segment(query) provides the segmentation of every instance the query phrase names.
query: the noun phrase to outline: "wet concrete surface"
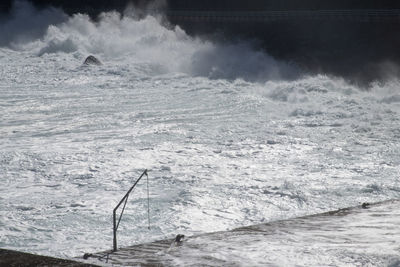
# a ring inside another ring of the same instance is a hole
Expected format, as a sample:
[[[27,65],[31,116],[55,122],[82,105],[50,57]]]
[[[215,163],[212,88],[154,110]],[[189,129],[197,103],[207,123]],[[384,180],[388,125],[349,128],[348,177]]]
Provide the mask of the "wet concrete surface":
[[[389,266],[393,267],[400,266],[400,200],[393,200],[374,204],[365,204],[351,208],[342,209],[326,213],[234,229],[230,231],[218,232],[189,237],[185,237],[179,244],[172,239],[143,244],[120,249],[116,252],[109,251],[91,254],[87,262],[108,266],[242,266],[246,263],[250,266]]]

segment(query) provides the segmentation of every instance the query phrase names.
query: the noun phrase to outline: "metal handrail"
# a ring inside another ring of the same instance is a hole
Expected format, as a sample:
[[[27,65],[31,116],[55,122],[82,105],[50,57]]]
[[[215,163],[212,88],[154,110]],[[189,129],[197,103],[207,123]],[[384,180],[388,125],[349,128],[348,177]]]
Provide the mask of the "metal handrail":
[[[281,10],[259,11],[224,11],[202,10],[167,10],[166,12],[167,16],[176,19],[190,20],[193,19],[199,20],[203,19],[216,21],[223,20],[237,20],[260,21],[275,21],[295,19],[318,20],[330,20],[334,19],[343,20],[357,20],[368,21],[373,20],[386,21],[391,20],[396,21],[400,21],[400,9],[396,9],[392,10],[384,9],[375,10],[371,9],[362,9],[350,10],[346,9],[340,10]]]
[[[129,195],[134,188],[144,175],[146,175],[147,177],[147,187],[148,207],[148,211],[149,228],[150,230],[150,225],[149,204],[149,187],[147,168],[140,176],[133,185],[127,192],[123,198],[120,201],[113,211],[113,251],[116,252],[117,250],[117,231],[124,211],[126,206]],[[116,221],[116,212],[117,210],[123,202],[125,202],[118,220],[118,224]]]

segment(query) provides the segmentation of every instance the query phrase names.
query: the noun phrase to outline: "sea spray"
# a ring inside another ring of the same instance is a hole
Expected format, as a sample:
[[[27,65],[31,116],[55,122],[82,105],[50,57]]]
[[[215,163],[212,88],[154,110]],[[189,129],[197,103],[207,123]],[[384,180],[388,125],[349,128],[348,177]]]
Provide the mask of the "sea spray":
[[[66,19],[66,15],[55,9],[46,9],[37,14],[32,6],[24,2],[18,2],[11,19],[3,26],[8,33],[14,28],[13,36],[2,39],[2,43],[14,48],[32,52],[40,56],[51,53],[78,53],[83,57],[89,54],[98,55],[105,60],[112,61],[118,60],[122,64],[149,64],[160,73],[179,72],[194,76],[203,76],[215,79],[234,79],[238,78],[253,81],[261,81],[287,79],[299,78],[300,72],[296,66],[283,62],[277,61],[266,53],[255,49],[249,42],[243,41],[232,43],[216,43],[189,36],[177,26],[173,27],[163,25],[162,20],[154,16],[149,15],[139,19],[129,11],[123,15],[116,12],[102,13],[95,22],[86,14],[76,14]],[[39,22],[19,29],[14,27],[15,21],[37,20],[36,16],[41,16]],[[55,22],[54,17],[60,18]],[[27,32],[36,34],[26,34]]]
[[[35,9],[28,1],[15,1],[9,14],[0,14],[0,46],[7,46],[18,50],[20,44],[23,44],[40,38],[45,34],[48,27],[53,24],[57,24],[67,20],[68,16],[58,9],[50,8],[39,10]]]

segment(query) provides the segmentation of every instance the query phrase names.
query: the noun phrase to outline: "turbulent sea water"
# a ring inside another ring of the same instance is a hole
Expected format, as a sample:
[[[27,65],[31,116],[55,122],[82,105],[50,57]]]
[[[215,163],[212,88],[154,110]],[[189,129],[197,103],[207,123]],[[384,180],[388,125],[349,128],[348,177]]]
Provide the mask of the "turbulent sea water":
[[[172,237],[179,233],[187,235],[217,231],[320,212],[370,202],[400,198],[399,172],[400,156],[400,82],[395,79],[373,84],[368,90],[358,88],[338,78],[321,75],[310,76],[291,64],[275,60],[265,52],[255,51],[247,42],[224,44],[189,37],[180,29],[165,26],[159,18],[149,16],[140,20],[115,13],[104,14],[98,22],[91,21],[87,15],[78,14],[70,17],[55,9],[39,11],[24,3],[18,3],[11,16],[0,17],[0,247],[64,257],[78,256],[86,252],[110,249],[112,245],[112,210],[143,170],[149,169],[151,230],[147,229],[146,182],[141,182],[131,197],[119,229],[119,245],[124,246]],[[84,59],[92,53],[104,63],[100,66],[83,66]]]

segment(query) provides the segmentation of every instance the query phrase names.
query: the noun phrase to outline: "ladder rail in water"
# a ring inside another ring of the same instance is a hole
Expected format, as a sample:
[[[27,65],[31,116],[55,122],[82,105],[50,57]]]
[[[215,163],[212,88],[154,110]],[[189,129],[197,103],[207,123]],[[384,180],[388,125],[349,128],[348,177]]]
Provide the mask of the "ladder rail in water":
[[[123,214],[127,203],[128,198],[130,194],[134,188],[142,178],[145,174],[148,180],[148,173],[147,168],[140,176],[133,185],[127,192],[114,209],[113,212],[113,252],[117,251],[117,231]],[[117,223],[117,218],[116,213],[118,209],[122,204],[123,202],[124,204],[122,210]],[[149,199],[148,201],[148,213],[149,211]],[[147,191],[148,189],[148,182],[147,180]],[[149,222],[149,228],[150,226],[150,220]],[[149,198],[149,193],[147,195]]]

